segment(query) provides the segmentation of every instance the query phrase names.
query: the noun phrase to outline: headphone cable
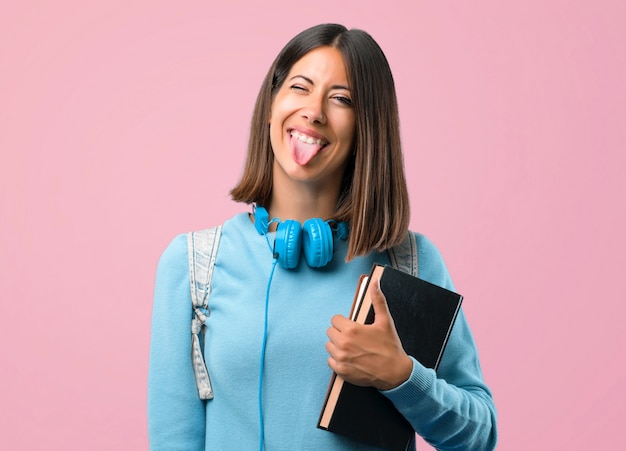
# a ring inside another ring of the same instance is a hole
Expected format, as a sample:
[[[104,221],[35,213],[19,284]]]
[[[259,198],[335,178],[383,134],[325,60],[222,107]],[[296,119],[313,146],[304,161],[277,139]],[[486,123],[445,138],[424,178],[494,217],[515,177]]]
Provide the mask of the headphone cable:
[[[264,443],[264,430],[263,407],[263,378],[265,359],[265,355],[267,339],[268,321],[268,316],[269,296],[271,284],[278,259],[274,257],[266,291],[264,314],[263,339],[262,341],[260,361],[259,385],[258,392],[258,404],[260,424],[260,434],[259,451],[263,451]]]

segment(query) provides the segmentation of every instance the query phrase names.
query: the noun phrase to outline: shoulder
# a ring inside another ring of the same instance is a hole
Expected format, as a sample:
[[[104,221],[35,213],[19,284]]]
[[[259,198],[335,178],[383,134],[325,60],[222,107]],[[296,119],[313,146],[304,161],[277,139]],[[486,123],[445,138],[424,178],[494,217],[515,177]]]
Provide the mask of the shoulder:
[[[444,259],[436,245],[427,237],[421,233],[411,232],[415,235],[418,253],[419,277],[430,282],[448,289],[454,290],[454,286]]]
[[[189,284],[189,268],[187,246],[187,234],[183,233],[176,236],[171,240],[162,253],[159,259],[156,274],[156,284],[155,289],[157,294],[162,293],[172,293],[182,289],[188,290]]]
[[[160,257],[158,266],[159,270],[170,270],[188,264],[188,233],[181,233],[173,238],[165,248]]]
[[[157,272],[157,276],[168,277],[172,277],[181,276],[188,277],[189,267],[189,238],[191,234],[200,239],[196,246],[203,246],[208,239],[208,235],[217,231],[220,235],[226,230],[231,232],[244,228],[247,220],[249,223],[248,213],[240,213],[225,221],[220,225],[185,233],[178,234],[171,240],[162,253],[159,260]]]

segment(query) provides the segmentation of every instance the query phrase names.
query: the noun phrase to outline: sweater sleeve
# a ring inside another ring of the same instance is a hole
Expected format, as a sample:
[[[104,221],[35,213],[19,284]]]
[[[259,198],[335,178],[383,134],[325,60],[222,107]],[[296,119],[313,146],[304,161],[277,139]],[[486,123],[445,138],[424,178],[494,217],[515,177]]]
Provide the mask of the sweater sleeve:
[[[152,318],[148,383],[148,428],[150,447],[152,451],[204,450],[205,424],[205,407],[197,392],[191,361],[191,322],[192,316],[186,235],[179,235],[170,244],[162,254],[157,269]]]
[[[412,425],[415,431],[438,450],[494,450],[497,440],[496,411],[490,390],[484,382],[475,343],[462,309],[454,325],[437,373],[433,370],[425,367],[413,358],[413,370],[408,380],[400,386],[382,393],[389,398]],[[419,254],[419,277],[451,290],[455,290],[453,284],[441,255],[433,244],[423,236],[417,235]]]

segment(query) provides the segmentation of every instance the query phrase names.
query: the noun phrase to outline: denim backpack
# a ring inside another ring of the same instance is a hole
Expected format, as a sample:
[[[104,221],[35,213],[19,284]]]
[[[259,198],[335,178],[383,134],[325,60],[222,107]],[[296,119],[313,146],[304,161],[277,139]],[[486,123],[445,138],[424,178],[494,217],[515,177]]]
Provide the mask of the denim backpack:
[[[212,386],[202,350],[201,341],[207,319],[210,315],[208,300],[209,299],[214,266],[222,230],[222,225],[211,228],[188,233],[188,251],[191,295],[192,305],[194,316],[191,322],[192,344],[192,361],[199,397],[203,400],[208,400],[213,398]],[[415,234],[409,231],[403,241],[398,245],[387,250],[391,265],[404,272],[418,276],[418,255]]]

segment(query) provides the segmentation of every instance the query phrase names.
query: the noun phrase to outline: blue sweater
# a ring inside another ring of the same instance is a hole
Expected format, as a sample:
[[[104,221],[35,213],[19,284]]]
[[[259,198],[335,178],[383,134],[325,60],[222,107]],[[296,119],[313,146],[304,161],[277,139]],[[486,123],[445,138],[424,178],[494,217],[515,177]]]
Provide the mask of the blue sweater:
[[[178,235],[162,254],[157,272],[153,312],[148,391],[148,421],[151,450],[253,450],[259,447],[258,381],[264,319],[265,295],[272,265],[272,257],[266,237],[258,234],[245,212],[225,221],[216,261],[209,304],[211,309],[205,341],[205,354],[215,396],[212,400],[202,402],[198,397],[190,357],[191,350],[190,321],[192,317],[186,235]],[[370,449],[341,436],[318,429],[316,425],[331,375],[327,362],[326,331],[334,314],[348,315],[359,275],[369,272],[373,262],[389,264],[387,253],[376,253],[344,263],[348,243],[336,239],[334,259],[324,268],[312,269],[303,260],[293,271],[276,266],[270,290],[263,390],[263,414],[266,450],[363,450]],[[383,392],[411,423],[418,434],[440,449],[493,449],[496,441],[496,414],[490,391],[483,381],[475,344],[462,311],[457,319],[437,374],[415,361],[410,379],[397,388]],[[418,233],[419,277],[449,289],[454,289],[444,262],[434,245]]]

